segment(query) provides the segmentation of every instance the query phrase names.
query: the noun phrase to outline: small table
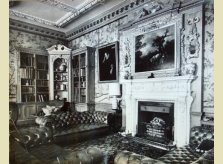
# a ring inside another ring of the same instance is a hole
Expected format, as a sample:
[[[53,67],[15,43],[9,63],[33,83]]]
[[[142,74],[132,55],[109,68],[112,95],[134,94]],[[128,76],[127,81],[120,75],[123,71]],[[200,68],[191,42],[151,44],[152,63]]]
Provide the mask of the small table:
[[[114,113],[110,113],[108,116],[108,122],[110,129],[114,132],[119,132],[122,126],[122,112],[117,111]]]

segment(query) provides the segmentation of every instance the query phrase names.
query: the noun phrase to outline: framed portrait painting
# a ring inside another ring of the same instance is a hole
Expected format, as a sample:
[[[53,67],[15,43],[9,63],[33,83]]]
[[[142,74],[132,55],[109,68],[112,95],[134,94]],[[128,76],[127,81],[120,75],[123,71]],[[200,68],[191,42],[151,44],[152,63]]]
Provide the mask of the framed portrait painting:
[[[98,60],[99,78],[99,82],[114,82],[118,81],[118,42],[114,42],[116,43],[112,43],[99,47],[98,50]]]
[[[139,35],[135,37],[135,73],[150,72],[156,72],[163,71],[171,69],[174,69],[176,64],[175,49],[175,24],[164,27]]]

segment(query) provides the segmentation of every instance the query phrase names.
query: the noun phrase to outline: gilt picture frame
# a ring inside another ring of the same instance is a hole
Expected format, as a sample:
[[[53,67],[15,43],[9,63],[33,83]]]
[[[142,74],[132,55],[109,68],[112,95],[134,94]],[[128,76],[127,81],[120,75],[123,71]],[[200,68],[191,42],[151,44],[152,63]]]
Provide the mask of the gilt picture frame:
[[[135,45],[134,64],[133,62],[134,69],[134,73],[137,74],[145,74],[145,73],[149,74],[151,73],[159,75],[160,73],[164,73],[172,70],[176,70],[176,46],[177,48],[176,41],[176,24],[169,24],[169,25],[161,27],[151,31],[147,31],[146,33],[139,34],[135,36]]]
[[[98,82],[101,83],[106,83],[117,82],[118,80],[118,56],[118,42],[114,42],[106,45],[100,46],[98,49],[98,71],[99,69]]]

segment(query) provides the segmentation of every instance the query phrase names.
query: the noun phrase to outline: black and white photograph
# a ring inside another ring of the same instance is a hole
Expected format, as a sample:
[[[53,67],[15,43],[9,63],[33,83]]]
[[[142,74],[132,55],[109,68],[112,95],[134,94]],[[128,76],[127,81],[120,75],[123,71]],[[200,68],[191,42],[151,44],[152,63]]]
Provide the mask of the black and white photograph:
[[[175,26],[173,25],[144,34],[140,35],[135,38],[135,72],[141,72],[152,71],[175,68],[174,67],[175,61]]]
[[[100,47],[99,49],[98,47],[98,58],[99,78],[99,82],[110,82],[119,80],[117,78],[118,64],[118,43],[116,42],[114,43]]]
[[[214,8],[214,0],[15,0],[8,0],[7,7],[9,15],[8,25],[9,49],[6,53],[2,52],[3,57],[8,52],[8,72],[3,68],[4,72],[9,73],[9,82],[7,100],[9,107],[1,110],[7,112],[6,123],[8,129],[7,134],[9,152],[6,161],[11,164],[212,164],[216,163],[215,152],[216,154],[215,125],[216,117],[214,69],[215,50],[214,41],[214,25],[215,21]]]

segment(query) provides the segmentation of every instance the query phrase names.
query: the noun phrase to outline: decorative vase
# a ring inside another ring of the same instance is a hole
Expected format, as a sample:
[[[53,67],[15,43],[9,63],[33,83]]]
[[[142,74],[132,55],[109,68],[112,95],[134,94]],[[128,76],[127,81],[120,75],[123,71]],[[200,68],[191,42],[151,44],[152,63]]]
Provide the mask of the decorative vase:
[[[63,60],[61,64],[58,69],[60,70],[58,71],[66,71],[66,64],[64,60]]]

